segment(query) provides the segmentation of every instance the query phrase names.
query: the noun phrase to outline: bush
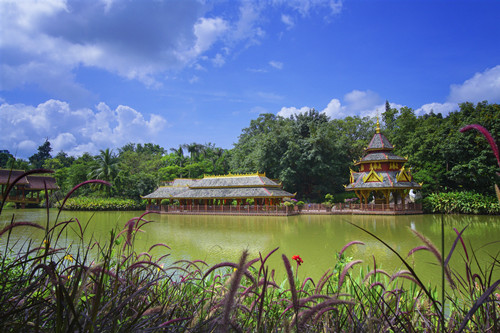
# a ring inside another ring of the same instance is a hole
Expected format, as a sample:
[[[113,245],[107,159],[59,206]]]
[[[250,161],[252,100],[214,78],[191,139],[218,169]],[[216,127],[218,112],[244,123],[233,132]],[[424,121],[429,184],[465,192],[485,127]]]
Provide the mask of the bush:
[[[144,210],[145,206],[142,202],[138,202],[131,199],[113,198],[99,198],[79,197],[75,197],[67,200],[63,208],[64,210],[79,211],[96,211],[119,210]],[[60,201],[55,204],[55,208],[59,208],[62,202]]]
[[[500,205],[497,199],[492,196],[485,196],[485,195],[473,192],[448,192],[446,193],[434,193],[424,198],[424,209],[426,212],[439,213],[451,213],[474,214],[500,214]]]

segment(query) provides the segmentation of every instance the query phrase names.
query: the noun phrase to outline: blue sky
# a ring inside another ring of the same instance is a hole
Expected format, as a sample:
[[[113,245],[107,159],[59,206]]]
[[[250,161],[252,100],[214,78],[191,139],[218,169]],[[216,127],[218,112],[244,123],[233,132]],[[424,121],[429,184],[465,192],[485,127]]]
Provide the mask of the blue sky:
[[[0,0],[0,148],[24,158],[31,156],[46,138],[50,139],[55,155],[60,149],[75,156],[87,152],[94,154],[105,148],[116,149],[129,142],[139,143],[152,142],[168,149],[186,143],[213,143],[224,148],[231,148],[244,128],[261,113],[272,113],[286,117],[313,108],[333,118],[349,116],[376,116],[388,99],[394,107],[409,106],[421,115],[432,110],[445,114],[457,108],[459,102],[487,100],[491,103],[500,103],[500,1],[368,1],[276,0],[272,1],[118,0],[48,0],[44,1]]]

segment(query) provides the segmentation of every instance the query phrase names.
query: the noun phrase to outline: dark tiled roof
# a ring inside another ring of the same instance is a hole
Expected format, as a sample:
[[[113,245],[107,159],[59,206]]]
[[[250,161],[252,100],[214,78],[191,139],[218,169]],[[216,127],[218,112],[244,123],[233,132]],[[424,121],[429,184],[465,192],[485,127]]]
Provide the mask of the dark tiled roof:
[[[19,176],[26,172],[22,170],[14,170],[0,169],[0,184],[2,185],[6,185],[11,183]],[[26,177],[24,177],[15,184],[17,185],[27,185],[28,181]]]
[[[368,151],[373,150],[390,150],[394,149],[394,148],[387,138],[381,133],[375,133],[366,150]]]
[[[188,199],[228,198],[274,198],[293,197],[294,195],[282,189],[280,185],[261,174],[253,174],[249,175],[208,176],[200,180],[195,180],[177,179],[173,181],[171,186],[164,186],[159,188],[154,192],[142,197],[145,199],[161,199],[165,198]]]
[[[174,198],[185,199],[198,199],[221,198],[274,198],[293,197],[294,195],[279,188],[267,188],[263,187],[253,188],[249,187],[249,188],[243,187],[245,188],[198,188],[196,189],[192,188],[187,191],[177,194]]]
[[[188,190],[189,189],[185,186],[171,187],[173,186],[164,186],[160,187],[156,190],[154,192],[142,197],[142,198],[147,199],[165,199],[171,198],[176,195],[180,193]]]
[[[200,180],[196,179],[182,178],[177,178],[169,185],[174,186],[183,186],[185,187],[193,184],[198,181]]]
[[[55,178],[48,176],[38,176],[29,175],[27,178],[29,183],[27,187],[28,189],[33,190],[43,190],[45,189],[45,185],[46,183],[47,190],[54,190],[59,189],[59,187],[56,183],[56,182]]]
[[[363,157],[360,162],[357,163],[358,164],[361,162],[378,161],[392,161],[405,162],[408,160],[404,158],[396,155],[389,151],[386,152],[372,152]]]
[[[414,181],[408,182],[397,182],[396,177],[399,171],[378,171],[377,174],[381,176],[383,180],[382,182],[369,182],[365,183],[362,178],[367,175],[371,172],[353,172],[354,182],[346,186],[346,190],[367,189],[399,189],[412,188],[416,189],[421,188],[421,185]]]
[[[280,185],[268,178],[263,175],[257,174],[251,175],[245,175],[237,176],[239,175],[217,176],[207,176],[190,186],[190,188],[224,188],[231,187],[229,188],[240,187],[279,187]]]

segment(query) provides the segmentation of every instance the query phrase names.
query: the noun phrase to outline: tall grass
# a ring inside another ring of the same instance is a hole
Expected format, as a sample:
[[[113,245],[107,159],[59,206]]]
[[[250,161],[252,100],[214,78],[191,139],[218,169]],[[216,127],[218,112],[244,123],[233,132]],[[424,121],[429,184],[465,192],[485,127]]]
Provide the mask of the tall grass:
[[[0,251],[0,332],[65,332],[70,331],[91,332],[167,331],[172,332],[453,332],[457,331],[498,332],[500,315],[499,284],[493,277],[498,273],[499,261],[498,254],[493,256],[488,266],[481,265],[472,249],[465,244],[465,230],[456,231],[457,237],[447,256],[423,235],[415,234],[423,243],[406,254],[400,254],[375,235],[377,239],[389,248],[406,269],[390,274],[377,265],[376,258],[368,265],[347,256],[352,246],[365,246],[361,241],[351,241],[338,253],[334,265],[318,281],[308,278],[301,281],[292,267],[288,254],[281,254],[287,275],[286,281],[277,281],[267,262],[279,249],[251,258],[245,250],[238,263],[224,262],[211,266],[202,261],[181,260],[165,265],[169,250],[168,244],[152,244],[149,251],[138,253],[134,247],[135,236],[150,220],[151,215],[145,214],[126,222],[121,230],[111,232],[106,242],[84,241],[86,229],[77,219],[48,221],[43,225],[27,221],[17,221],[15,215],[0,232],[4,245]],[[448,305],[446,309],[435,285],[424,285],[408,261],[408,255],[417,260],[421,250],[434,253],[436,264],[441,265],[450,287],[442,291]],[[45,239],[39,243],[29,240],[21,247],[11,244],[11,232],[20,228],[37,228],[45,230]],[[69,226],[79,233],[79,242],[66,246],[60,245],[63,232]],[[450,269],[449,262],[452,255],[462,255],[463,265],[462,271]],[[163,255],[153,255],[153,250],[162,250]]]

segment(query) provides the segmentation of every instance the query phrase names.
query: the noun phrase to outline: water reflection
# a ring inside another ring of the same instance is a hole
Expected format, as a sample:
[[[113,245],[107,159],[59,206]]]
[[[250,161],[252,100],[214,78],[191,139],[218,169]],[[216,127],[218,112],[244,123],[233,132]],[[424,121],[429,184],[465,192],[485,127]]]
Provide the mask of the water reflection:
[[[312,276],[315,281],[328,269],[334,267],[336,253],[347,243],[354,240],[361,240],[366,245],[355,245],[349,248],[345,255],[364,260],[364,265],[373,266],[374,257],[378,266],[390,272],[405,269],[392,252],[371,236],[348,223],[353,223],[377,235],[405,257],[411,249],[423,243],[410,230],[416,230],[426,236],[440,249],[441,215],[386,216],[354,215],[334,216],[309,215],[286,217],[262,216],[258,217],[242,216],[229,216],[149,215],[145,217],[155,221],[142,227],[144,232],[138,234],[135,245],[138,252],[146,251],[155,243],[165,243],[171,247],[169,260],[173,261],[181,259],[193,260],[200,259],[212,264],[224,261],[237,261],[243,250],[248,249],[252,257],[257,257],[260,253],[264,255],[279,246],[279,250],[269,260],[270,269],[277,269],[278,275],[284,276],[284,272],[281,254],[290,256],[298,254],[305,260],[298,274],[302,276]],[[468,226],[464,234],[467,244],[477,247],[500,240],[500,225],[497,217],[485,216],[446,216],[444,220],[446,249],[450,248],[456,236],[454,228],[460,230]],[[88,223],[87,238],[92,234],[103,242],[108,240],[110,229],[121,229],[130,218],[138,216],[143,212],[100,212],[95,214],[86,212],[64,212],[61,219],[77,218],[83,224]],[[439,277],[439,269],[436,265],[436,259],[429,253],[420,251],[408,261],[414,262],[416,271],[422,273],[424,282]],[[13,213],[18,221],[37,221],[44,224],[46,219],[44,210],[5,210],[0,218],[0,228],[9,223]],[[43,242],[43,231],[30,228],[18,228],[12,233],[13,241],[31,238]],[[488,253],[495,254],[496,246],[485,246],[477,254],[481,260],[488,260]],[[64,240],[67,244],[78,241],[77,234],[69,229],[64,235]],[[450,264],[459,266],[463,249],[457,247],[456,254]],[[158,246],[153,254],[159,256],[165,253],[165,249]],[[51,211],[51,219],[55,218],[56,211]],[[0,241],[4,245],[5,236]]]

